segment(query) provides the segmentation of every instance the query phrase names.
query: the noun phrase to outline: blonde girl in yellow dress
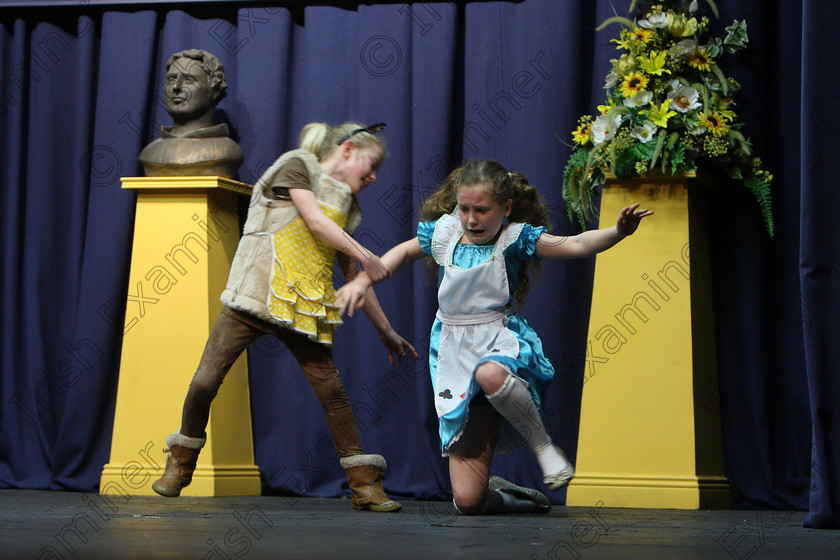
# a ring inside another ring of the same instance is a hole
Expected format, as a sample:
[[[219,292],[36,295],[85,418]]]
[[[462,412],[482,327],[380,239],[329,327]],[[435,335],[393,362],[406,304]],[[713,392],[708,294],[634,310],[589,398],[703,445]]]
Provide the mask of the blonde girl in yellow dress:
[[[375,181],[385,153],[382,140],[375,134],[384,127],[383,123],[368,127],[352,122],[333,127],[321,122],[305,125],[300,136],[300,148],[281,155],[255,185],[241,239],[221,301],[225,305],[211,333],[185,399],[180,429],[166,438],[169,449],[164,476],[152,485],[156,493],[174,498],[190,483],[200,449],[204,446],[210,405],[230,367],[249,344],[266,333],[277,337],[286,345],[299,364],[324,409],[333,441],[349,480],[353,509],[385,512],[398,511],[403,507],[384,493],[382,481],[387,462],[381,455],[363,453],[355,420],[332,355],[333,331],[341,322],[332,285],[333,263],[337,258],[347,281],[359,273],[359,262],[374,282],[391,276],[379,258],[351,237],[361,218],[357,195]],[[364,310],[376,328],[394,363],[410,352],[416,356],[414,348],[394,331],[371,290]]]

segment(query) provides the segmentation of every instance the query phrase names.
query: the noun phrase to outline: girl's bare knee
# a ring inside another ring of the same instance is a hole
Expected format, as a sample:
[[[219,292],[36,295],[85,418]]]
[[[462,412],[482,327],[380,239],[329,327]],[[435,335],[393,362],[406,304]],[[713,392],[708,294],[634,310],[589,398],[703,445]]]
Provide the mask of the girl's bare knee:
[[[476,381],[483,390],[485,394],[492,394],[498,391],[503,385],[509,374],[504,368],[492,362],[484,362],[478,366],[475,372],[475,377]]]
[[[479,514],[484,510],[485,498],[484,494],[470,493],[468,492],[459,494],[455,493],[453,496],[453,501],[457,510],[462,514],[467,515],[474,515]]]

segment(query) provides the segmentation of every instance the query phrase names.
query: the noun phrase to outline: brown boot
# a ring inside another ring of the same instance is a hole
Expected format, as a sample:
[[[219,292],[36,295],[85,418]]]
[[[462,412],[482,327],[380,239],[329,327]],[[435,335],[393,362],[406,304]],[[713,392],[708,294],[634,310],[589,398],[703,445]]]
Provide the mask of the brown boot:
[[[200,450],[204,445],[207,438],[194,438],[182,435],[176,432],[167,437],[168,454],[164,473],[162,477],[153,483],[152,487],[155,492],[166,497],[178,497],[182,489],[190,484]]]
[[[402,510],[402,504],[391,499],[385,494],[382,484],[383,476],[386,469],[386,463],[383,456],[375,454],[363,454],[340,458],[340,463],[347,475],[352,494],[352,506],[354,510],[368,510],[378,512],[396,512]]]

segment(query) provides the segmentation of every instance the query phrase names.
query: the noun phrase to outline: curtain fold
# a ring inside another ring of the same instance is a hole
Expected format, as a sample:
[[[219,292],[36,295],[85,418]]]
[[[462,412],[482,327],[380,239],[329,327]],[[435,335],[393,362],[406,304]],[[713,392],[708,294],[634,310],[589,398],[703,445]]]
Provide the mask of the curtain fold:
[[[809,387],[812,434],[810,479],[810,506],[805,527],[840,529],[840,418],[837,413],[840,400],[840,363],[833,337],[840,327],[835,307],[839,290],[840,252],[834,211],[840,204],[840,197],[834,187],[840,170],[840,117],[840,98],[837,94],[840,79],[834,74],[819,71],[833,59],[826,48],[840,23],[840,14],[823,2],[805,0],[803,12],[802,84],[801,177],[801,235],[800,258],[801,301],[806,365]]]

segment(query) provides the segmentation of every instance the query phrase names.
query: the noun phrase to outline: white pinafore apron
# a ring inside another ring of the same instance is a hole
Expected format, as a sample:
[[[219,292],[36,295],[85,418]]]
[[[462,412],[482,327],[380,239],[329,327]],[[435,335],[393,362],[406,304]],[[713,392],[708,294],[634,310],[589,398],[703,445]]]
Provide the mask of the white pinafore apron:
[[[435,377],[435,405],[439,418],[455,409],[467,398],[475,369],[481,359],[496,356],[519,357],[519,342],[515,335],[506,328],[507,318],[512,312],[507,274],[503,250],[518,238],[523,224],[510,224],[500,236],[489,259],[469,269],[463,269],[453,264],[454,251],[463,233],[458,219],[449,215],[435,233],[436,241],[432,243],[433,258],[444,268],[444,275],[438,290],[439,309],[436,316],[442,324]]]

